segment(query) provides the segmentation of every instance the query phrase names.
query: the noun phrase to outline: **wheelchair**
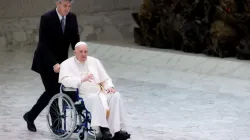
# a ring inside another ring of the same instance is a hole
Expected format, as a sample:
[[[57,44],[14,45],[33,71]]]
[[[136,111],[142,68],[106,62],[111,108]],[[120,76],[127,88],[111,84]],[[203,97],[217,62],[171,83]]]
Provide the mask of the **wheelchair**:
[[[47,125],[53,137],[56,139],[64,140],[69,138],[74,133],[79,133],[78,139],[81,140],[87,140],[88,138],[92,139],[101,140],[102,136],[100,132],[98,132],[92,128],[90,127],[91,121],[91,114],[86,108],[84,104],[83,98],[79,97],[79,93],[78,89],[72,88],[68,88],[62,85],[61,85],[60,89],[60,93],[57,94],[52,97],[48,104],[46,113]],[[52,122],[52,118],[53,119],[55,120],[53,122],[57,122],[57,126],[53,126]],[[68,126],[69,122],[72,125]]]

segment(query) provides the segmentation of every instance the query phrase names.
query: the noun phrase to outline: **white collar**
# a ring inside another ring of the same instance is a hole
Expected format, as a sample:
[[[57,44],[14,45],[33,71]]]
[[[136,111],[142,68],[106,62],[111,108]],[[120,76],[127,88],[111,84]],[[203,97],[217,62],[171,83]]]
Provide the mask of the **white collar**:
[[[78,57],[74,56],[74,59],[77,65],[86,64],[86,60],[85,62],[81,62],[76,58]]]
[[[81,64],[80,63],[80,61],[76,58],[78,57],[74,56],[74,59],[77,65]]]
[[[62,18],[62,17],[58,11],[57,7],[56,10],[58,16],[61,22]],[[64,20],[66,20],[66,16],[64,16]]]

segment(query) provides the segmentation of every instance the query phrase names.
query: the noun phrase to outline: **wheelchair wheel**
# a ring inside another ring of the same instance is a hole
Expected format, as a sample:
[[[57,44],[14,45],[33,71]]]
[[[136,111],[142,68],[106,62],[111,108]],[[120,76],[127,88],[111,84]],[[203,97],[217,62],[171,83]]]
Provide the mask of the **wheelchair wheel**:
[[[60,93],[53,96],[48,105],[46,115],[47,121],[47,125],[50,131],[50,132],[54,138],[62,140],[67,139],[71,136],[74,131],[76,127],[77,118],[77,114],[76,109],[72,100],[69,96],[65,94]]]
[[[96,140],[101,140],[102,136],[103,135],[99,132],[100,133],[96,133],[96,131],[92,129],[88,130],[89,131],[86,130],[82,131],[79,133],[79,137],[78,140],[89,140],[87,139]]]

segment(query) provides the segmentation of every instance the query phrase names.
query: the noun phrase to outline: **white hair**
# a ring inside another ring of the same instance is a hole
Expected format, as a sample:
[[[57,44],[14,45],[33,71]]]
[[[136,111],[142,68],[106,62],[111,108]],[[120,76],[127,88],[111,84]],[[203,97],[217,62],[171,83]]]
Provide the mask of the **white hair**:
[[[87,44],[85,42],[82,41],[78,42],[75,46],[75,48],[79,47],[83,45],[87,46]]]

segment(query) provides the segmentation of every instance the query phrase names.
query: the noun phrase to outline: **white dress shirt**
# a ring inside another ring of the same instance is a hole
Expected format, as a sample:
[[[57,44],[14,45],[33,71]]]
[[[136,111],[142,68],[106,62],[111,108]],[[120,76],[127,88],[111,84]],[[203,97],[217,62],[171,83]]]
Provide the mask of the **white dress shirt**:
[[[56,11],[60,20],[61,23],[62,18],[63,18],[58,11],[58,9],[56,7]],[[65,24],[63,25],[66,25],[66,16],[64,16],[64,22]]]

